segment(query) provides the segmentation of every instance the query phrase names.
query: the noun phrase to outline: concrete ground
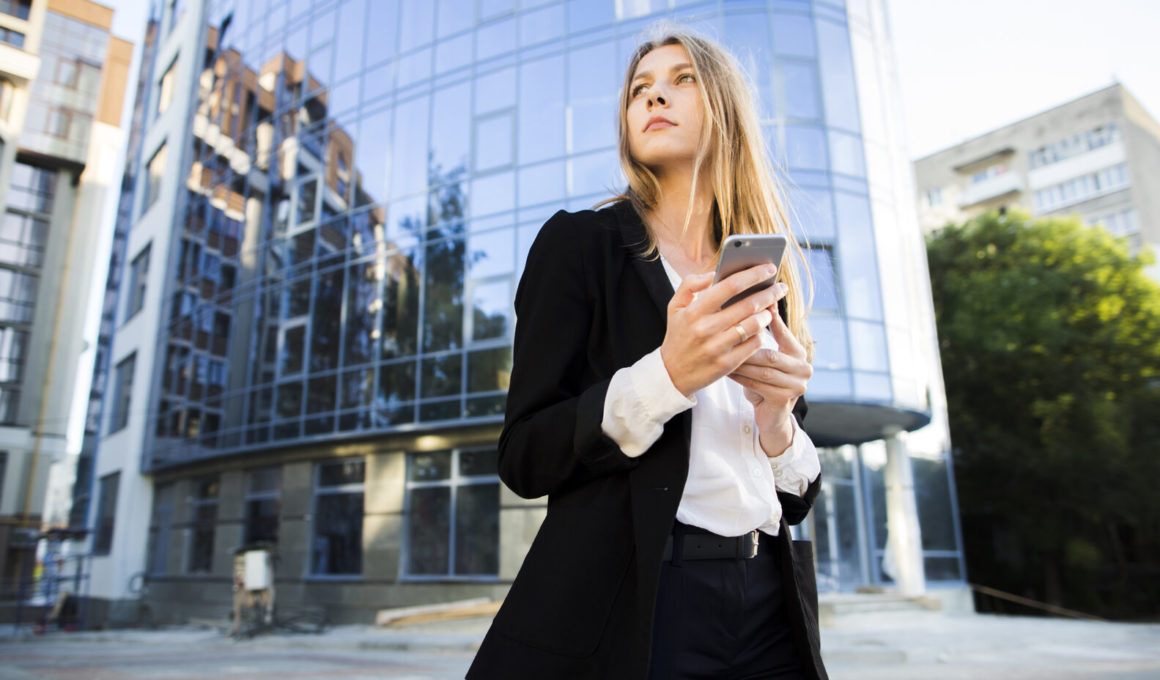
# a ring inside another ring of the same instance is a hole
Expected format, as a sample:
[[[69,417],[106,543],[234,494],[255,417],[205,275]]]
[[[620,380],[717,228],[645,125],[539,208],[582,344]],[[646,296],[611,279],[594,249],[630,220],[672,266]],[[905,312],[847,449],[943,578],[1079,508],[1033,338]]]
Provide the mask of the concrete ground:
[[[333,627],[320,635],[270,634],[237,643],[215,629],[177,628],[152,631],[131,630],[77,633],[54,632],[39,636],[7,626],[0,628],[0,679],[166,680],[287,678],[297,680],[396,678],[403,680],[448,680],[462,677],[490,621],[486,617],[389,629],[354,626]],[[823,631],[824,654],[833,680],[982,679],[1097,679],[1127,680],[1160,679],[1160,624],[1126,624],[925,612],[882,612],[844,615]]]

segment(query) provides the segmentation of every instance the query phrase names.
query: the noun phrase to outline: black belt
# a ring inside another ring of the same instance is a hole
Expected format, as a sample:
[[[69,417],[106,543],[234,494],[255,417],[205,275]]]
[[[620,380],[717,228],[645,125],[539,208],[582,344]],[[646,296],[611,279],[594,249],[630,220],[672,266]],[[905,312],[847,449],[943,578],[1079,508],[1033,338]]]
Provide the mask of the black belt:
[[[754,530],[737,537],[725,537],[682,525],[667,538],[662,557],[663,562],[673,560],[673,548],[675,539],[681,543],[680,559],[687,560],[729,559],[733,560],[750,559],[757,557],[760,536],[758,531]]]

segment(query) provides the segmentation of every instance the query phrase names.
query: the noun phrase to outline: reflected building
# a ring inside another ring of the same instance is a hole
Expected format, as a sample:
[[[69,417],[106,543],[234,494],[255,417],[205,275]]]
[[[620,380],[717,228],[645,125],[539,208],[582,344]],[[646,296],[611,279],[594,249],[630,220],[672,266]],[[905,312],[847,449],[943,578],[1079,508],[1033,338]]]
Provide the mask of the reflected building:
[[[368,622],[378,608],[480,596],[503,597],[546,510],[546,500],[519,500],[498,482],[495,451],[510,370],[514,291],[528,250],[542,223],[559,208],[587,209],[621,185],[615,140],[617,87],[642,28],[658,18],[676,19],[723,41],[741,56],[760,93],[767,140],[793,180],[790,198],[807,235],[817,290],[812,321],[819,348],[808,427],[823,449],[827,478],[817,511],[801,531],[816,539],[823,588],[837,593],[875,584],[917,593],[936,584],[962,590],[963,572],[948,464],[949,447],[925,261],[892,96],[893,74],[881,3],[815,0],[744,3],[319,0],[168,0],[154,4],[139,105],[144,120],[124,212],[125,255],[106,367],[95,468],[98,481],[115,475],[132,508],[107,518],[112,540],[93,566],[93,595],[110,605],[109,620],[130,620],[137,609],[128,576],[144,571],[155,617],[219,616],[229,605],[234,550],[247,544],[275,544],[281,605],[325,608],[331,621]]]

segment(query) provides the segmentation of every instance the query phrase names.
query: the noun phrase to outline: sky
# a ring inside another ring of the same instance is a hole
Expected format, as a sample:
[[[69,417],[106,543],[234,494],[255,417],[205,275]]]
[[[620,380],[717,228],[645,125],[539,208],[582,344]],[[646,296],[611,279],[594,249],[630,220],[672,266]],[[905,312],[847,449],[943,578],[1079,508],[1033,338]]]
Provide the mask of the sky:
[[[887,0],[910,156],[918,158],[1120,81],[1156,119],[1160,117],[1160,39],[1155,35],[1160,27],[1160,0]],[[99,0],[115,8],[114,33],[140,44],[149,0]]]

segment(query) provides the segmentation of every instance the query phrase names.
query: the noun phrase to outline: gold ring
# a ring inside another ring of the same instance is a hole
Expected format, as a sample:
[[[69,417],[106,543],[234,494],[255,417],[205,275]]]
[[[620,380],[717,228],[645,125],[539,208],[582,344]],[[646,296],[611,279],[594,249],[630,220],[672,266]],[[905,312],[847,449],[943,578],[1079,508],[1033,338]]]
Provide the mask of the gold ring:
[[[740,336],[740,342],[745,342],[749,336],[742,326],[740,325],[735,326],[734,330],[738,332]]]

